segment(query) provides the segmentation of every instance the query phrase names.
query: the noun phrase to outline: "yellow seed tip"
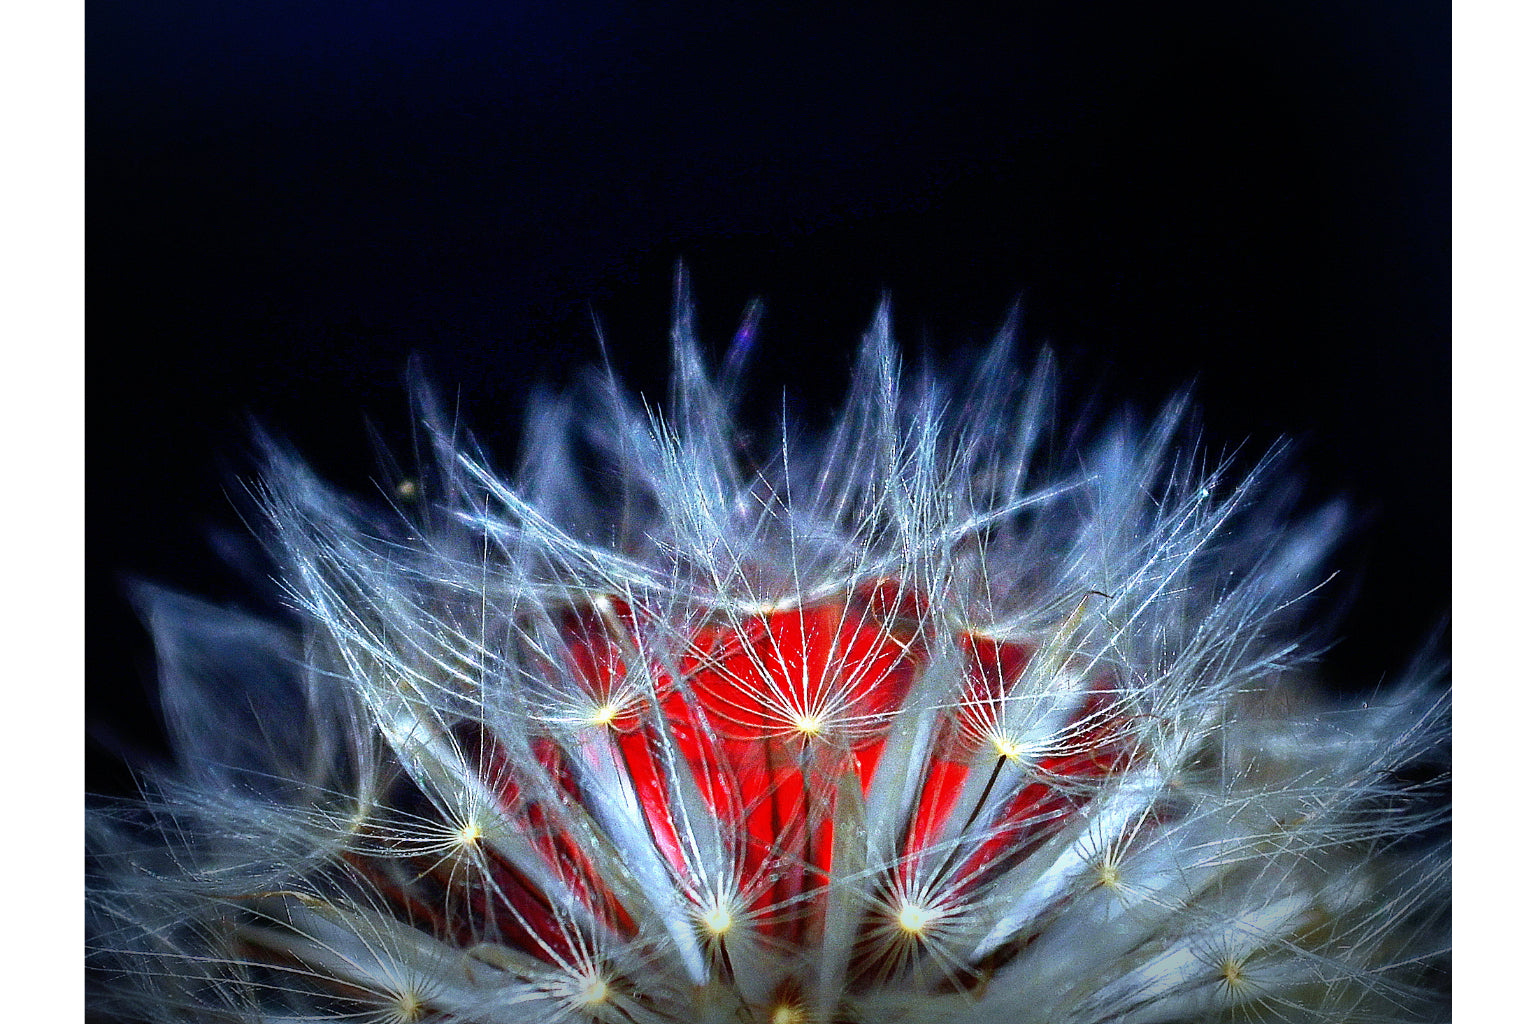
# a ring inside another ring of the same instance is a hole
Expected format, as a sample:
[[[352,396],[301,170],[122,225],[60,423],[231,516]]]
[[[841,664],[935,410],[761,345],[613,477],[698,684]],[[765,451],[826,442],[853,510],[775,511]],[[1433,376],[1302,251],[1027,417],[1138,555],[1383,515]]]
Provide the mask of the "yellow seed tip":
[[[801,1006],[790,1003],[780,1003],[772,1010],[771,1024],[805,1024],[806,1014]]]
[[[926,931],[934,916],[934,912],[929,908],[911,903],[904,903],[896,918],[898,926],[909,935],[919,935]]]
[[[601,976],[593,975],[584,979],[584,985],[576,994],[576,1000],[579,1005],[588,1007],[598,1005],[607,1001],[610,993],[610,986]]]
[[[1006,759],[1017,761],[1024,755],[1024,747],[1017,742],[1000,735],[993,735],[991,739],[992,745],[999,756]]]
[[[717,905],[702,915],[701,920],[706,930],[712,935],[718,936],[723,935],[730,930],[733,924],[733,919],[728,909],[723,906]]]

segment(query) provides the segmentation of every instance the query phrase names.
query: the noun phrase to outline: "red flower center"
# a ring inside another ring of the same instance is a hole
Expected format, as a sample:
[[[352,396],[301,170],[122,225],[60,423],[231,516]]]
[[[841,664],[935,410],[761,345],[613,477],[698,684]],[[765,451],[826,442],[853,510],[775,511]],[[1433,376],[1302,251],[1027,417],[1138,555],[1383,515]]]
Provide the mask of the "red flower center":
[[[886,869],[890,894],[943,891],[943,900],[898,897],[897,926],[922,928],[942,914],[940,903],[961,898],[1050,838],[1091,794],[1095,781],[1125,770],[1135,753],[1107,679],[1042,653],[1043,645],[936,627],[923,596],[880,582],[836,597],[720,618],[688,629],[685,642],[648,640],[647,612],[610,597],[556,617],[567,664],[552,668],[558,685],[578,684],[585,710],[575,728],[602,735],[627,777],[656,850],[696,909],[701,932],[720,934],[745,917],[765,936],[796,943],[815,932],[840,830],[862,827],[885,754],[911,759],[914,740],[905,735],[899,756],[891,742],[894,723],[929,722],[927,741],[917,740],[917,761],[889,766],[911,781]],[[549,826],[558,817],[522,795],[517,782],[502,782],[503,806],[537,836],[543,858],[600,917],[625,934],[633,925],[576,840]],[[731,848],[736,888],[726,904],[700,880],[675,777],[684,770]],[[535,895],[537,887],[503,864],[494,879],[511,911],[497,918],[500,932],[528,939],[551,960],[571,952],[552,907]],[[569,756],[554,736],[534,742],[539,766],[573,802],[582,799]],[[953,667],[935,665],[940,646]],[[498,769],[497,779],[527,776]]]

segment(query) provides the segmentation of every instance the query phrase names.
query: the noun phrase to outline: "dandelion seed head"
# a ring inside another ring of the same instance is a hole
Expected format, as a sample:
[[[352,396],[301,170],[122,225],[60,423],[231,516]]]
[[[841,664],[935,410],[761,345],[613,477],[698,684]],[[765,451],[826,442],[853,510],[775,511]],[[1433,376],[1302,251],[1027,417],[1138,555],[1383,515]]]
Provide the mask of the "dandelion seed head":
[[[671,404],[641,407],[614,388],[536,401],[522,470],[505,476],[420,392],[431,456],[388,512],[336,494],[275,447],[258,496],[294,621],[290,629],[165,593],[150,601],[166,711],[183,762],[147,780],[143,802],[94,808],[88,820],[92,975],[101,1012],[129,1021],[446,1020],[469,1024],[580,1020],[689,1024],[696,1021],[1085,1024],[1213,1019],[1364,1024],[1438,1018],[1447,897],[1439,782],[1446,718],[1437,672],[1422,668],[1366,707],[1346,708],[1306,689],[1306,616],[1338,515],[1301,515],[1287,503],[1278,458],[1204,460],[1186,434],[1179,402],[1151,421],[1077,430],[1059,459],[1045,442],[1055,387],[1048,355],[1032,377],[1014,373],[1006,340],[957,377],[903,374],[883,309],[859,353],[848,403],[819,440],[789,430],[758,452],[732,412],[737,388],[714,380],[680,312]]]

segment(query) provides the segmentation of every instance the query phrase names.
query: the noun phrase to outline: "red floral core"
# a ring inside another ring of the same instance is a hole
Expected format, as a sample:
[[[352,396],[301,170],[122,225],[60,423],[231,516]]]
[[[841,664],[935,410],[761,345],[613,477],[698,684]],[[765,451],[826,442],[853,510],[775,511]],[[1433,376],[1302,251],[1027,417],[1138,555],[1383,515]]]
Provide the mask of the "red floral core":
[[[962,899],[993,874],[1040,846],[1089,798],[1097,781],[1126,770],[1135,753],[1106,679],[1078,672],[1075,684],[1050,694],[1052,723],[1038,750],[1013,744],[1004,727],[1010,702],[1041,701],[1037,680],[1024,678],[1043,657],[1041,645],[953,629],[946,639],[936,630],[924,597],[880,582],[824,600],[714,618],[685,632],[652,629],[648,611],[609,597],[555,617],[566,664],[550,667],[555,685],[579,687],[591,714],[572,728],[600,737],[628,779],[655,850],[673,874],[673,885],[695,903],[703,931],[724,923],[697,875],[686,819],[680,817],[675,773],[685,772],[730,846],[737,908],[764,937],[795,943],[815,935],[840,829],[861,828],[867,811],[852,792],[869,799],[895,720],[928,717],[931,729],[893,848],[883,861],[891,893],[938,883],[950,899]],[[551,825],[559,818],[510,780],[529,777],[530,764],[514,770],[500,754],[491,775],[500,781],[504,809],[523,823],[549,868],[607,925],[627,935],[634,926],[577,841]],[[571,956],[572,940],[560,927],[558,911],[524,875],[499,860],[492,866],[497,898],[481,898],[477,909],[501,935],[552,962]],[[552,733],[533,745],[539,769],[571,803],[582,799],[568,751]],[[919,687],[941,639],[958,671]]]

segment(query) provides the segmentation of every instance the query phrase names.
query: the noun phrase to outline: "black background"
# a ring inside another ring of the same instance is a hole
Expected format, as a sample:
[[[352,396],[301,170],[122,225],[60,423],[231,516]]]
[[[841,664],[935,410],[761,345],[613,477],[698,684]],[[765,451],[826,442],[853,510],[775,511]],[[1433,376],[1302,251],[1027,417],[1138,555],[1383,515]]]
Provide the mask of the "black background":
[[[136,575],[236,604],[245,585],[214,556],[210,531],[242,529],[235,506],[253,416],[312,458],[326,477],[365,490],[376,469],[369,422],[389,440],[408,436],[402,369],[414,351],[508,465],[516,454],[517,416],[532,381],[561,381],[598,355],[594,317],[620,372],[652,397],[663,395],[673,267],[691,268],[704,337],[718,353],[750,298],[765,300],[757,408],[772,412],[786,383],[813,412],[842,392],[852,348],[882,292],[894,296],[897,331],[910,354],[980,344],[1020,301],[1025,351],[1047,342],[1062,354],[1072,392],[1147,407],[1194,381],[1209,443],[1256,454],[1280,434],[1297,439],[1314,499],[1345,495],[1359,514],[1334,592],[1349,603],[1327,671],[1337,686],[1370,688],[1403,664],[1449,610],[1449,5],[1408,0],[1161,4],[1021,3],[1004,19],[959,5],[531,3],[143,0],[88,11],[88,723],[88,785],[104,791],[127,784],[112,757],[153,753],[152,654],[122,592]]]

